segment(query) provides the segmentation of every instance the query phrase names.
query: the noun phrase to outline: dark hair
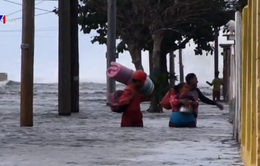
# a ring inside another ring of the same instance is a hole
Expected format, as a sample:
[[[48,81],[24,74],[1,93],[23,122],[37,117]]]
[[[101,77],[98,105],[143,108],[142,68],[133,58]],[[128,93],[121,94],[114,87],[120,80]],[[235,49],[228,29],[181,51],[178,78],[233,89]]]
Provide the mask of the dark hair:
[[[186,75],[185,79],[187,84],[190,84],[190,81],[195,77],[197,76],[193,73],[190,73]]]
[[[132,80],[133,83],[140,82],[139,80],[133,79]]]
[[[215,77],[218,77],[219,75],[219,71],[216,71],[215,73]]]
[[[184,87],[185,83],[179,83],[179,84],[173,87],[173,88],[175,92],[175,93],[179,93],[180,92],[180,88],[181,89]]]

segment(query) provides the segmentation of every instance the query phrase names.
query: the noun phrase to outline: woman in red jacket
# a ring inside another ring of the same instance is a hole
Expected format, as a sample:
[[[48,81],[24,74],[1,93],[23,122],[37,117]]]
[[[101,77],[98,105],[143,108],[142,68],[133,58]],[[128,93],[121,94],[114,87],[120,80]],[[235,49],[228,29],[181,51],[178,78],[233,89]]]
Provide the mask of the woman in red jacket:
[[[128,84],[124,90],[123,94],[120,96],[118,104],[123,110],[126,110],[123,113],[121,121],[121,127],[143,127],[143,116],[141,112],[140,104],[143,100],[144,102],[145,97],[140,94],[138,92],[140,88],[142,88],[146,80],[147,76],[145,72],[141,70],[134,71],[132,83]]]

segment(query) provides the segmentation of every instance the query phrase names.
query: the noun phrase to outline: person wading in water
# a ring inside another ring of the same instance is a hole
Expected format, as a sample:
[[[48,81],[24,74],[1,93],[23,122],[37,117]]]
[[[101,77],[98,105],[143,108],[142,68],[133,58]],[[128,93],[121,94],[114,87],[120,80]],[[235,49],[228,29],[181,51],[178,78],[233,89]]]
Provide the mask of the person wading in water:
[[[176,94],[171,96],[170,99],[170,103],[172,108],[172,112],[170,118],[169,127],[196,127],[196,122],[197,112],[195,112],[199,105],[198,101],[194,99],[194,97],[189,94],[189,88],[188,84],[184,83],[181,83],[174,87],[174,90]],[[182,112],[181,109],[182,107],[189,108],[191,109],[187,112]]]
[[[220,101],[220,97],[221,93],[220,90],[221,92],[221,85],[223,85],[223,79],[219,78],[219,74],[218,70],[215,74],[215,78],[213,79],[211,83],[207,81],[206,82],[208,85],[213,86],[213,93],[212,91],[213,95],[213,100],[215,101],[217,101],[215,100]]]
[[[202,92],[197,87],[198,81],[196,75],[193,73],[188,73],[185,78],[186,82],[187,83],[189,87],[189,90],[188,94],[192,96],[197,102],[199,98],[200,100],[200,101],[206,104],[214,105],[218,107],[221,110],[223,110],[223,105],[220,104],[215,101],[211,100],[202,94]],[[193,112],[194,118],[194,123],[195,124],[191,125],[193,123],[188,122],[190,123],[186,126],[181,125],[183,126],[181,127],[196,127],[197,118],[198,110],[199,109],[195,109]],[[174,121],[173,123],[170,119],[169,127],[179,127],[175,125],[174,126]]]

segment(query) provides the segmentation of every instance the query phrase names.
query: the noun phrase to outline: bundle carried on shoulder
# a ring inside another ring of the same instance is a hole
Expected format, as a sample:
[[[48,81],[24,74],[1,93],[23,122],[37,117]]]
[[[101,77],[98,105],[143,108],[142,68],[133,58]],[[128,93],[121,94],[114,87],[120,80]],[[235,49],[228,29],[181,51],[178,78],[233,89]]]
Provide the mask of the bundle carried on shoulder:
[[[134,71],[116,62],[111,62],[111,66],[107,69],[107,76],[115,80],[116,81],[126,85],[132,82],[132,78],[133,78]],[[138,91],[142,94],[149,95],[153,92],[154,88],[154,85],[152,81],[148,75],[147,77],[143,87]]]
[[[111,66],[107,69],[107,73],[108,77],[112,78],[118,82],[119,82],[126,85],[131,82],[134,71],[120,64],[115,62],[111,62]]]

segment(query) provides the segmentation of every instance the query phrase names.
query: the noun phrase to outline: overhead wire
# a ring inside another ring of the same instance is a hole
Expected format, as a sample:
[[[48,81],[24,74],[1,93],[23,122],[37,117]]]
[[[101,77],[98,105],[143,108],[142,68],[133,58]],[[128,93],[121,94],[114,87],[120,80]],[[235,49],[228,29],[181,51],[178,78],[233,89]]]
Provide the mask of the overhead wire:
[[[18,10],[14,12],[8,14],[5,16],[8,16],[18,13],[22,11],[22,9],[21,9],[19,10]],[[41,1],[35,4],[35,6],[36,6],[46,1],[47,0],[41,0]],[[10,1],[5,1],[8,2]]]
[[[3,1],[7,2],[18,5],[22,6],[22,4],[20,3],[15,2],[8,0],[3,0]],[[35,9],[43,11],[47,11],[51,12],[53,11],[48,10],[35,7]]]
[[[35,9],[43,11],[45,11],[45,12],[37,14],[35,14],[35,16],[39,16],[51,13],[53,13],[53,11],[48,10],[35,7]],[[22,4],[20,3],[15,2],[8,0],[3,0],[3,1],[14,4],[22,6]],[[7,21],[13,21],[18,20],[23,18],[21,17],[16,17],[18,18],[7,19]],[[22,11],[22,9],[19,10],[8,14],[5,16],[9,16],[17,13]],[[36,3],[35,6],[36,6],[46,1],[51,1],[49,0],[38,0],[41,2]]]
[[[58,28],[56,27],[44,27],[46,28],[41,28],[35,29],[35,32],[42,31],[57,31]],[[11,32],[20,32],[23,30],[19,30],[18,29],[14,30],[0,30],[0,33],[5,33],[8,32],[6,33]]]
[[[36,29],[35,32],[44,31],[57,31],[57,27],[48,27],[44,28]],[[48,10],[39,8],[35,8],[35,9],[43,11],[45,11],[45,12],[37,14],[35,14],[35,16],[39,16],[51,13],[53,13],[53,11]],[[0,33],[19,32],[23,31],[21,30],[0,30]],[[34,5],[36,6],[46,1],[59,1],[57,0],[34,0],[37,1],[41,1],[37,3]],[[3,1],[14,4],[22,6],[22,4],[8,0],[3,0]],[[8,14],[5,16],[9,16],[22,11],[22,9],[19,10]],[[16,17],[18,18],[8,19],[11,20],[18,20],[23,18],[21,17]]]
[[[36,14],[33,16],[39,16],[47,14],[50,14],[52,12],[44,12],[42,13]],[[22,19],[22,17],[18,17],[16,18],[8,19],[12,21]]]
[[[35,34],[35,37],[39,38],[37,37],[46,38],[53,37],[57,38],[57,35],[39,35]],[[18,36],[18,38],[22,36],[20,34],[14,35],[5,35],[1,34],[1,38],[4,37],[8,37],[6,38],[12,37],[17,38]]]
[[[18,10],[14,12],[8,14],[5,16],[8,16],[18,13],[22,11],[22,9],[21,9],[19,10]]]
[[[35,6],[36,6],[46,1],[47,0],[41,0],[41,1],[35,4]]]

